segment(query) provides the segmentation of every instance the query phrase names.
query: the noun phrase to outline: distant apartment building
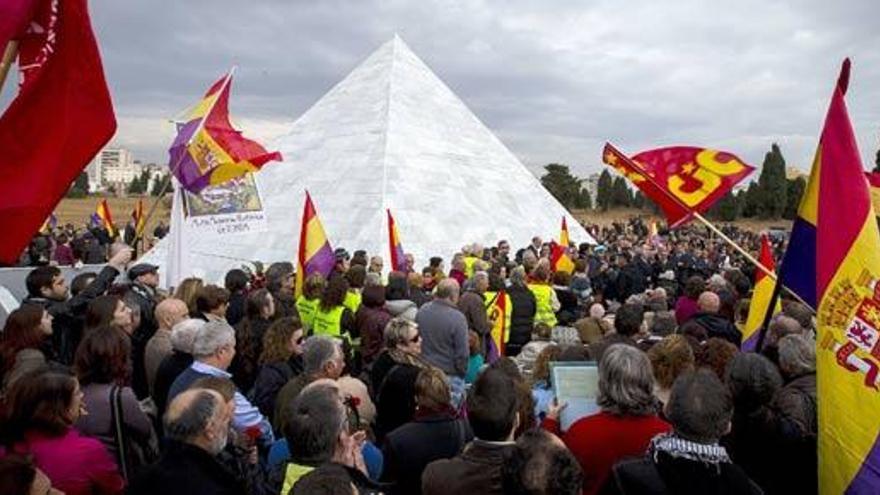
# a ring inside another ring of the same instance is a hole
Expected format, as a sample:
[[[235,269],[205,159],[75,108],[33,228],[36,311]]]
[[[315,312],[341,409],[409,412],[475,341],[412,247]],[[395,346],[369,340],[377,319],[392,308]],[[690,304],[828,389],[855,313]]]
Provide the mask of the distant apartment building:
[[[597,206],[596,201],[597,201],[598,187],[600,175],[599,173],[595,173],[588,176],[582,183],[582,187],[586,189],[589,193],[594,210]]]
[[[97,191],[106,190],[112,185],[118,191],[120,187],[124,188],[142,172],[139,163],[132,159],[132,155],[129,150],[122,148],[105,148],[97,154],[93,161],[88,165],[87,170],[90,191]]]

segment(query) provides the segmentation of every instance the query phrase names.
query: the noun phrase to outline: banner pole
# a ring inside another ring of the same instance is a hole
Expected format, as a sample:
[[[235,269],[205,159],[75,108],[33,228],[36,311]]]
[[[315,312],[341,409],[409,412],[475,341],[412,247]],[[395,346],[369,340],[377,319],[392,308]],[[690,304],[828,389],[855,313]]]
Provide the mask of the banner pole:
[[[18,54],[19,41],[15,39],[8,41],[5,47],[3,56],[0,62],[0,92],[3,88],[8,74],[14,61]]]

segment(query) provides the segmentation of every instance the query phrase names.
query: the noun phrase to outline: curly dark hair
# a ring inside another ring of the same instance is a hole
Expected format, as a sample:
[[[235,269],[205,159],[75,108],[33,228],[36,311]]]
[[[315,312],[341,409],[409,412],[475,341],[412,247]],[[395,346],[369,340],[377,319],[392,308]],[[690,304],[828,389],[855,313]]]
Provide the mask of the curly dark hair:
[[[299,319],[295,317],[285,317],[275,321],[266,331],[263,337],[263,341],[262,352],[259,358],[260,364],[264,364],[276,362],[283,362],[290,358],[291,352],[287,346],[295,332],[303,329],[302,325]]]
[[[42,306],[34,304],[25,304],[10,313],[4,325],[2,334],[0,334],[0,376],[4,375],[14,366],[17,353],[25,349],[39,349],[47,336],[40,328],[44,310]]]
[[[699,351],[696,356],[698,366],[707,368],[713,371],[721,381],[725,379],[727,367],[739,350],[734,344],[724,339],[714,337],[707,340],[699,347]]]
[[[334,307],[343,305],[349,285],[345,277],[337,275],[330,278],[326,288],[322,294],[319,306],[321,310],[328,311]]]
[[[502,464],[502,480],[505,494],[522,495],[544,494],[565,495],[575,495],[581,493],[583,481],[582,470],[576,458],[564,447],[556,444],[549,433],[540,429],[534,429],[524,433],[517,441],[515,447],[505,456],[505,460]]]
[[[73,368],[80,382],[84,386],[92,383],[126,385],[131,374],[131,367],[129,357],[131,353],[131,347],[128,339],[121,330],[108,326],[103,326],[88,332],[78,347],[75,355]]]
[[[695,275],[690,277],[686,280],[684,290],[684,294],[689,298],[696,301],[700,294],[706,290],[706,283],[702,276]]]
[[[113,322],[116,309],[122,300],[119,296],[113,295],[101,295],[90,302],[87,308],[85,318],[85,329],[88,330],[108,325]]]

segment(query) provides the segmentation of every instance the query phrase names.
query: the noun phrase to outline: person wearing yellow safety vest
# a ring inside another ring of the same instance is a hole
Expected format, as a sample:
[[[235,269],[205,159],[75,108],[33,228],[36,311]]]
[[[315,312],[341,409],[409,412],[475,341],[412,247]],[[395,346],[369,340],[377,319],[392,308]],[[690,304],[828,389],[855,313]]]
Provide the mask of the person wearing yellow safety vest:
[[[510,336],[505,348],[505,356],[512,357],[518,355],[523,347],[531,340],[535,322],[536,308],[536,297],[526,284],[526,271],[521,265],[511,270],[509,278],[510,284],[506,290],[512,304],[509,335]]]
[[[352,339],[357,337],[353,312],[344,306],[345,296],[348,290],[348,282],[342,275],[331,276],[328,282],[314,315],[311,334],[316,335],[322,335],[341,339],[346,342],[350,343]]]
[[[366,277],[366,268],[361,265],[352,265],[345,276],[349,284],[349,288],[346,294],[344,305],[356,315],[362,301],[362,290],[364,286],[364,282]]]
[[[311,330],[315,313],[326,285],[325,277],[320,273],[316,272],[308,276],[304,282],[302,294],[296,300],[295,305],[305,332],[309,334]]]
[[[557,319],[555,313],[559,310],[560,305],[553,287],[549,284],[550,276],[549,260],[545,259],[541,259],[535,268],[532,273],[532,281],[528,285],[530,291],[535,295],[536,305],[535,323],[544,323],[553,328],[557,323]]]
[[[464,265],[464,270],[465,276],[469,279],[473,277],[476,270],[475,268],[475,264],[482,259],[483,247],[478,244],[467,246],[463,249],[464,259],[463,257]]]

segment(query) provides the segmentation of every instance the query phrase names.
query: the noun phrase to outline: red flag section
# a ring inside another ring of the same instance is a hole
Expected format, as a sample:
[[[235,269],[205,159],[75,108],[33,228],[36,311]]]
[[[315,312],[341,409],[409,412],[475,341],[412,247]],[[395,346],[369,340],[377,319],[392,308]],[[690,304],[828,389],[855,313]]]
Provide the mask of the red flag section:
[[[0,263],[13,263],[81,171],[116,131],[116,122],[95,38],[92,32],[85,0],[41,0],[33,11],[26,7],[13,11],[32,14],[26,22],[28,30],[21,38],[19,64],[24,70],[24,81],[17,96],[0,119],[0,206],[0,213],[4,226],[4,238],[0,246]],[[0,26],[8,24],[5,18]],[[12,0],[15,5],[23,2]]]
[[[689,221],[695,213],[703,213],[755,169],[732,154],[725,152],[696,147],[668,147],[646,151],[629,158],[607,142],[603,154],[603,161],[617,170],[664,210],[670,227],[676,227]]]

